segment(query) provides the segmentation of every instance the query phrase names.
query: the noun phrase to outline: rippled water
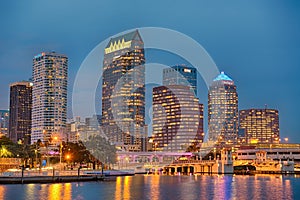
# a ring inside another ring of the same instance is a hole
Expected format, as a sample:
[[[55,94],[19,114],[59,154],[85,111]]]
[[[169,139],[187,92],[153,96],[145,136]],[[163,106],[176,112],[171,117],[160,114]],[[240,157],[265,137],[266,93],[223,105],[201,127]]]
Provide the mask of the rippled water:
[[[295,176],[267,175],[245,176],[211,176],[207,175],[197,176],[161,176],[157,175],[145,176],[140,175],[131,177],[118,177],[116,181],[104,182],[91,182],[69,183],[47,184],[2,185],[0,185],[0,199],[61,199],[65,200],[74,199],[114,199],[118,200],[125,199],[150,199],[154,200],[159,199],[218,199],[291,199],[300,199],[300,177]]]

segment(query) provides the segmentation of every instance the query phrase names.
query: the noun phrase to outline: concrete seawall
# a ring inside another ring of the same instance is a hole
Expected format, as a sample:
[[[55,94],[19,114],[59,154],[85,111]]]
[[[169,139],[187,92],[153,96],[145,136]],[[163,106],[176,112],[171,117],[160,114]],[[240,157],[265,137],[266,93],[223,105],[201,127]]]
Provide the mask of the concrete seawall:
[[[81,175],[79,176],[37,176],[17,177],[3,177],[5,176],[0,177],[0,184],[14,184],[33,183],[51,183],[70,182],[75,182],[80,181],[78,182],[89,181],[108,181],[113,179],[111,178],[100,175]]]
[[[116,176],[130,176],[134,175],[134,172],[126,171],[120,171],[108,170],[102,171],[90,170],[86,170],[78,171],[80,170],[67,171],[50,170],[46,171],[40,171],[42,172],[34,171],[29,171],[3,172],[0,178],[0,184],[12,184],[35,183],[48,183],[71,182],[95,181],[112,181],[116,179]]]

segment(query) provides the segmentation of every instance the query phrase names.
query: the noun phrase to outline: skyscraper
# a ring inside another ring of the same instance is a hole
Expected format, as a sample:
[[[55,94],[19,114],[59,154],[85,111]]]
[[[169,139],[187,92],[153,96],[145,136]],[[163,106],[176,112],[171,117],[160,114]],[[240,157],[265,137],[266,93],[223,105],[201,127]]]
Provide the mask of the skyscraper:
[[[199,104],[199,100],[194,95],[189,86],[181,85],[171,85],[167,86],[161,86],[153,88],[153,130],[152,134],[153,138],[153,142],[155,145],[155,150],[161,151],[186,152],[191,147],[196,146],[203,141],[203,104]]]
[[[279,133],[279,117],[278,110],[272,109],[249,109],[245,110],[240,110],[239,113],[239,130],[244,131],[245,143],[279,143],[280,134]]]
[[[103,66],[102,99],[102,128],[107,137],[120,148],[127,151],[139,151],[143,150],[143,140],[145,136],[145,71],[144,62],[145,64],[144,48],[144,44],[138,31],[137,30],[111,39],[105,48],[105,52]]]
[[[0,137],[3,136],[8,136],[9,120],[9,110],[0,110]]]
[[[33,97],[32,105],[32,127],[31,142],[34,143],[39,139],[44,142],[49,142],[53,134],[59,135],[63,133],[66,125],[67,111],[67,90],[68,68],[68,60],[67,56],[53,52],[43,52],[33,57],[33,78],[32,99]]]
[[[208,101],[208,121],[209,135],[208,139],[215,142],[222,143],[235,143],[237,138],[238,120],[238,96],[236,88],[234,81],[222,72],[216,77],[209,88]]]
[[[10,115],[9,122],[9,137],[13,142],[17,142],[20,140],[26,144],[30,144],[31,126],[31,122],[32,100],[32,83],[27,81],[23,81],[21,82],[16,82],[11,84],[10,87],[10,106],[9,117]]]
[[[185,65],[176,65],[169,68],[165,68],[163,71],[163,84],[164,86],[173,85],[185,85],[190,87],[191,91],[193,91],[196,97],[197,95],[197,70],[193,67],[189,67]]]

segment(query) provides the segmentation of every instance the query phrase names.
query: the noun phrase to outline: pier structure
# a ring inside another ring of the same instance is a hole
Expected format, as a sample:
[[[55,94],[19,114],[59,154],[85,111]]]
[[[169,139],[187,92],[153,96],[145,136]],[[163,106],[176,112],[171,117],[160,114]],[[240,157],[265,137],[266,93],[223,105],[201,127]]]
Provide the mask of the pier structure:
[[[285,159],[280,159],[282,158],[276,159],[276,160],[269,157],[268,156],[268,152],[263,150],[257,150],[256,152],[255,150],[255,155],[254,159],[238,159],[234,160],[234,166],[245,166],[250,165],[255,167],[256,169],[256,173],[294,173],[295,164],[294,159],[287,158]]]
[[[206,173],[211,174],[232,174],[233,172],[233,165],[232,154],[231,150],[222,150],[221,153],[221,158],[217,158],[213,160],[180,160],[176,161],[171,164],[168,165],[163,168],[165,173],[168,174],[175,174],[173,175],[182,174],[188,174],[192,173],[195,174],[199,173],[202,174]]]
[[[134,169],[139,172],[146,172],[148,171],[156,173],[161,172],[168,174],[177,174],[182,173],[186,174],[195,173],[208,173],[225,174],[229,174],[233,173],[233,166],[232,153],[231,149],[222,149],[221,152],[221,156],[214,156],[214,159],[204,160],[200,157],[193,158],[194,154],[191,152],[117,152],[117,162],[114,167],[116,169]]]

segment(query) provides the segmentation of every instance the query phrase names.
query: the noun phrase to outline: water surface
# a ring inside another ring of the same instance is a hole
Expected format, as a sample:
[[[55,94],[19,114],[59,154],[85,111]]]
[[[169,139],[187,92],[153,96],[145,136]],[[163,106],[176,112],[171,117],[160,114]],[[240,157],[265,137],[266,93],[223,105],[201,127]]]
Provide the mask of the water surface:
[[[148,176],[139,175],[130,177],[118,177],[116,181],[104,182],[88,182],[68,183],[46,184],[0,185],[0,199],[11,199],[15,200],[22,199],[51,199],[49,200],[60,199],[66,200],[75,199],[105,199],[109,200],[134,199],[138,200],[145,199],[159,200],[162,199],[182,200],[193,199],[242,199],[248,200],[257,199],[300,199],[300,177],[294,176],[268,175],[244,176],[233,176],[225,175],[219,176],[215,175],[211,176],[207,175],[195,176],[168,176],[150,175]]]

